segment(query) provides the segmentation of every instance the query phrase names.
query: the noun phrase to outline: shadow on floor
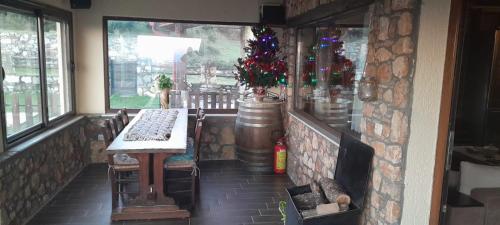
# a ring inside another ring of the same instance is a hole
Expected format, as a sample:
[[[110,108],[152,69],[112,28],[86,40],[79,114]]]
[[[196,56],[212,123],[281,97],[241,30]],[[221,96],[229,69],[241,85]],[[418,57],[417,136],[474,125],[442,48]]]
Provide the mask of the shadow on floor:
[[[110,186],[107,179],[107,164],[91,164],[80,174],[28,223],[28,225],[158,225],[242,225],[249,224],[272,225],[281,225],[278,208],[278,202],[285,199],[285,188],[293,184],[286,175],[257,175],[246,172],[238,161],[205,161],[200,164],[201,171],[200,188],[200,199],[190,220],[169,220],[110,222],[111,204]]]

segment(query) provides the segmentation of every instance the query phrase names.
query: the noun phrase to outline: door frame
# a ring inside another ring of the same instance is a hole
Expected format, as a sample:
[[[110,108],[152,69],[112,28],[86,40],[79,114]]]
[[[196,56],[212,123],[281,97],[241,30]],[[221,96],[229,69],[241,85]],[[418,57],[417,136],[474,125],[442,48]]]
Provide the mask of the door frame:
[[[438,128],[438,134],[436,148],[436,155],[434,171],[432,196],[431,203],[430,218],[429,225],[440,225],[442,207],[442,203],[446,196],[443,188],[445,183],[444,180],[446,173],[446,166],[448,159],[448,150],[450,139],[453,139],[453,135],[450,135],[450,127],[453,114],[454,89],[459,68],[457,64],[460,60],[459,50],[463,34],[463,28],[465,13],[465,8],[466,0],[451,0],[450,15],[449,19],[448,34],[446,52],[441,100]]]

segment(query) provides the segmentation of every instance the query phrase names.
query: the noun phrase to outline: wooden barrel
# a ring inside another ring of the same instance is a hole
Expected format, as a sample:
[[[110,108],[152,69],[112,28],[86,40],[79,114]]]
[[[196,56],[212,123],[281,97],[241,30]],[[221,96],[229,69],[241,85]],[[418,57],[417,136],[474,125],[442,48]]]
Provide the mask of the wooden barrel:
[[[349,110],[349,106],[350,102],[344,99],[338,99],[333,102],[317,102],[314,106],[314,116],[320,120],[325,122],[327,124],[332,127],[343,127],[347,126],[350,119]]]
[[[273,152],[275,143],[279,138],[284,136],[281,109],[282,102],[274,101],[266,99],[262,102],[256,102],[251,98],[246,100],[238,100],[239,105],[235,128],[236,144],[236,151],[238,159],[244,164],[248,171],[262,173],[273,173],[273,163],[274,157]]]
[[[349,110],[352,106],[352,101],[345,99],[339,98],[333,101],[313,99],[306,101],[305,104],[304,110],[308,113],[332,127],[336,127],[340,128],[349,125],[350,115]]]

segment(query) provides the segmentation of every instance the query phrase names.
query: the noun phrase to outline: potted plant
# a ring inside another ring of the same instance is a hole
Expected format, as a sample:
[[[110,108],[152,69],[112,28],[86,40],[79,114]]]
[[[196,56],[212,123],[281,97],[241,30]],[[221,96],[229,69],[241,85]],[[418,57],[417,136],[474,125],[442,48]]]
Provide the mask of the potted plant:
[[[167,109],[169,106],[169,95],[170,91],[173,86],[173,83],[169,76],[168,78],[167,75],[163,73],[164,74],[160,74],[157,79],[158,82],[158,86],[160,90],[160,100],[161,108],[163,109]]]
[[[262,101],[266,94],[266,88],[275,87],[279,84],[285,85],[287,80],[287,67],[283,57],[279,57],[279,44],[275,32],[270,27],[261,25],[251,28],[255,39],[248,40],[248,46],[244,48],[246,55],[244,58],[239,58],[236,67],[237,71],[235,74],[237,79],[243,87],[244,84],[247,88],[253,88],[253,93],[256,101]]]

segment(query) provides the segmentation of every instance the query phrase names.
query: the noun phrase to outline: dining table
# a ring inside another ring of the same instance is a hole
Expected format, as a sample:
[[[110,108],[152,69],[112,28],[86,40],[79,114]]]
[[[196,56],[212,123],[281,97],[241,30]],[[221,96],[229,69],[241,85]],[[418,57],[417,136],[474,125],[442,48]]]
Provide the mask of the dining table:
[[[132,198],[121,198],[121,203],[116,206],[112,211],[111,218],[113,221],[126,220],[186,218],[190,217],[190,212],[184,209],[180,209],[173,199],[165,194],[164,190],[166,190],[164,179],[164,161],[170,157],[177,154],[182,154],[186,152],[188,117],[188,110],[183,108],[174,108],[166,110],[175,110],[178,112],[168,140],[129,140],[125,138],[130,129],[142,119],[151,119],[142,117],[146,110],[141,110],[114,140],[107,148],[108,158],[112,159],[112,156],[116,154],[128,154],[129,156],[137,159],[139,165],[138,174],[138,194]],[[164,110],[166,109],[153,109],[156,110]]]

